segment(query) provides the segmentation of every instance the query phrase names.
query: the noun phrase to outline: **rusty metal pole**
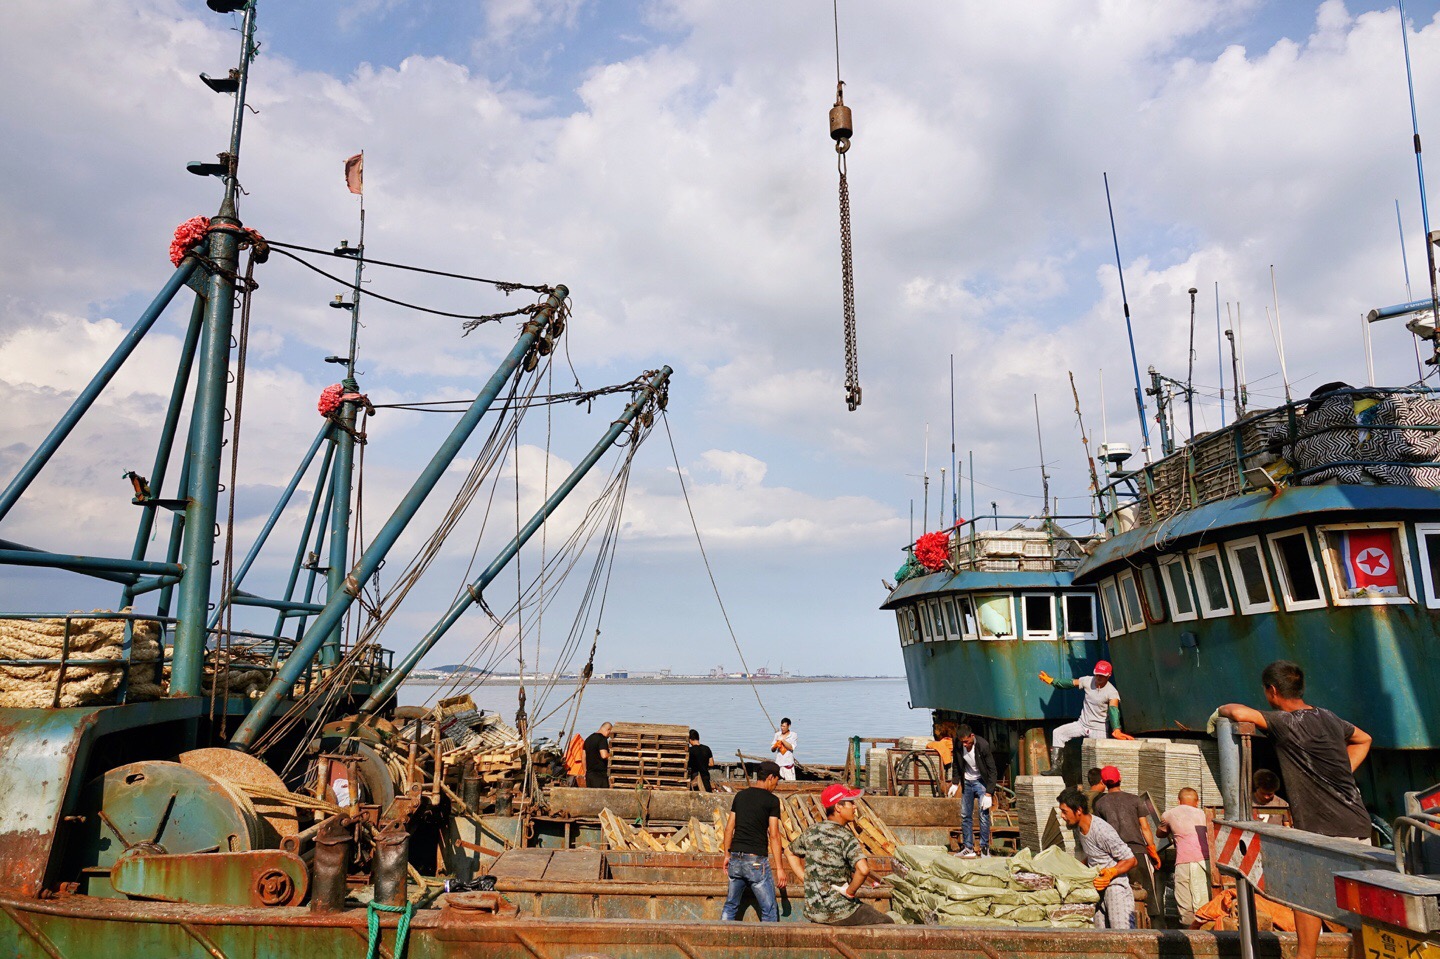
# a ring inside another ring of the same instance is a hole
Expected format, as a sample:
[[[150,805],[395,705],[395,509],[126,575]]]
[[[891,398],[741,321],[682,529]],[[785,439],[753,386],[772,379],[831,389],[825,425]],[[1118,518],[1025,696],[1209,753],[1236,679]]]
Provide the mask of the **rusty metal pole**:
[[[313,859],[311,865],[311,911],[317,913],[331,913],[343,911],[348,890],[347,878],[353,851],[353,838],[344,816],[337,814],[323,821],[315,838]]]
[[[375,901],[384,905],[404,906],[408,899],[409,834],[403,823],[391,820],[375,836],[375,856],[372,874]]]

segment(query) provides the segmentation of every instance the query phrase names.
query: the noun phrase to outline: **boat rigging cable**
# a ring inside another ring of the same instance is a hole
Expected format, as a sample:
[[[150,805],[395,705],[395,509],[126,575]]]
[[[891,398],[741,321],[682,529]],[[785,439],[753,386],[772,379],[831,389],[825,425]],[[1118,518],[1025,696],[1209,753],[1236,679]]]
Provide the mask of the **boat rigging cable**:
[[[1437,287],[1436,265],[1434,247],[1430,230],[1422,154],[1421,139],[1418,129],[1418,121],[1404,4],[1403,0],[1399,0],[1398,5],[1406,70],[1414,149],[1419,187],[1431,299],[1432,317],[1436,329],[1432,337],[1432,347],[1435,354],[1429,362],[1440,367],[1440,291]]]
[[[844,343],[846,374],[845,386],[848,411],[855,411],[861,403],[861,388],[859,384],[849,196],[846,157],[853,134],[853,120],[851,110],[843,102],[843,82],[841,78],[838,21],[838,0],[832,0],[836,59],[836,100],[829,113],[830,134],[835,143],[839,176],[839,198],[844,316]]]
[[[662,409],[661,414],[680,486],[690,520],[710,582],[746,678],[767,721],[772,728],[778,728],[765,708],[758,689],[753,680],[716,582],[701,536],[688,493],[683,470],[680,465],[673,438],[668,422],[668,416]]]

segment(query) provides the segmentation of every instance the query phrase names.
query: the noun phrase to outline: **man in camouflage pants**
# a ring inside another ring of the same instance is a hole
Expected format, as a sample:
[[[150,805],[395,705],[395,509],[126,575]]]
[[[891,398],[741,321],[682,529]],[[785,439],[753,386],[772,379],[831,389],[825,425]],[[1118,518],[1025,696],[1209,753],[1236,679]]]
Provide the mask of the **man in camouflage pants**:
[[[820,800],[828,818],[807,828],[790,846],[787,855],[792,871],[804,875],[805,915],[809,921],[831,925],[848,926],[893,923],[892,918],[858,899],[858,893],[870,871],[863,847],[849,827],[857,815],[855,803],[863,791],[834,783],[822,792]]]

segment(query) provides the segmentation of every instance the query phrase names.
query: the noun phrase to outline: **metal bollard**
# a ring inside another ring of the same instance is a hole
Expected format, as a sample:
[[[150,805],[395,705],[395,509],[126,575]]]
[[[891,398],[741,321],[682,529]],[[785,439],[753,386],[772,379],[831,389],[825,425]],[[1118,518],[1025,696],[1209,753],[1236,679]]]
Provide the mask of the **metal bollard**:
[[[480,798],[481,776],[473,758],[466,762],[463,773],[462,786],[462,800],[465,806],[473,813],[478,812]]]
[[[375,856],[372,871],[375,901],[385,905],[402,906],[407,902],[409,877],[408,872],[409,833],[403,824],[393,820],[375,834]]]
[[[336,814],[322,822],[314,840],[314,854],[311,866],[311,893],[310,908],[313,913],[328,913],[344,911],[348,888],[347,879],[353,852],[353,840],[348,823],[343,816]]]

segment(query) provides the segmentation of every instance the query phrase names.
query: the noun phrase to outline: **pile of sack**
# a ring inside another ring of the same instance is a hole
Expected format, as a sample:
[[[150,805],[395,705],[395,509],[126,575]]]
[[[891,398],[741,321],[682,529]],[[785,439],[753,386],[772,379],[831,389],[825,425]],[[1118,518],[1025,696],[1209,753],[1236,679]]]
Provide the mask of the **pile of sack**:
[[[1092,884],[1099,871],[1084,865],[1062,849],[1052,847],[1036,855],[1025,849],[1012,857],[960,858],[941,847],[899,846],[896,851],[894,872],[885,878],[892,888],[892,915],[902,923],[982,927],[1091,928],[1100,895]]]

